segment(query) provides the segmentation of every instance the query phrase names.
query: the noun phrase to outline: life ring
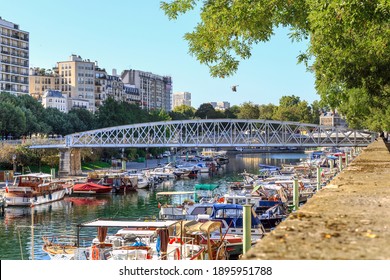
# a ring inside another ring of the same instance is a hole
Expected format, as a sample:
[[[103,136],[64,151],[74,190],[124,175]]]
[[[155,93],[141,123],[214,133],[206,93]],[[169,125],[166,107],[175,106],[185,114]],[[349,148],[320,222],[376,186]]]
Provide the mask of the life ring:
[[[224,203],[225,199],[226,198],[222,197],[218,199],[218,203]]]
[[[181,258],[181,256],[179,248],[176,248],[174,252],[174,260],[180,260]]]
[[[96,246],[92,246],[91,251],[91,259],[94,260],[99,260],[99,248]]]

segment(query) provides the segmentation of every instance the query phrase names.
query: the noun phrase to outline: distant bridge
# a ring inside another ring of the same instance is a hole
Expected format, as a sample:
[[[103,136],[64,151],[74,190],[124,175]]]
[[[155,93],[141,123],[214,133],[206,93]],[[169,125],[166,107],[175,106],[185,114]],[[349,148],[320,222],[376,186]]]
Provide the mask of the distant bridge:
[[[197,148],[262,147],[358,147],[367,146],[375,140],[376,134],[371,132],[354,130],[338,127],[323,126],[293,122],[241,119],[201,119],[197,120],[169,121],[136,124],[91,130],[68,135],[59,140],[53,139],[31,143],[30,148],[57,148],[60,152],[60,160],[59,173],[66,175],[82,175],[80,148],[117,148],[136,147],[140,148],[159,147],[193,147]]]
[[[197,120],[167,121],[135,124],[97,129],[68,135],[60,140],[49,139],[45,142],[32,142],[31,148],[84,148],[105,147],[110,148],[141,147],[196,147],[200,148],[227,147],[357,147],[367,146],[375,140],[376,133],[339,127],[324,126],[294,122],[251,119],[199,119]]]

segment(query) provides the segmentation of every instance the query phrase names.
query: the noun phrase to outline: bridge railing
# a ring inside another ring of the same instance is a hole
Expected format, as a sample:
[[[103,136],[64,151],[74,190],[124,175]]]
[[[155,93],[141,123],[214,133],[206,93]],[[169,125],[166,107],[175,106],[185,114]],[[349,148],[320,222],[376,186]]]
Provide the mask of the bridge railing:
[[[266,120],[210,119],[206,120],[192,120],[145,123],[114,127],[105,128],[77,133],[58,138],[36,138],[24,140],[34,148],[49,148],[74,147],[78,148],[87,147],[284,147],[353,146],[366,146],[375,140],[376,134],[371,132],[354,130],[338,127],[331,127],[291,122],[270,121]]]
[[[304,147],[327,146],[366,146],[374,140],[376,135],[370,132],[353,130],[337,127],[331,127],[291,122],[270,121],[266,120],[208,119],[209,120],[193,120],[146,123],[106,128],[74,134],[66,136],[65,146],[70,147],[270,147],[297,146]]]

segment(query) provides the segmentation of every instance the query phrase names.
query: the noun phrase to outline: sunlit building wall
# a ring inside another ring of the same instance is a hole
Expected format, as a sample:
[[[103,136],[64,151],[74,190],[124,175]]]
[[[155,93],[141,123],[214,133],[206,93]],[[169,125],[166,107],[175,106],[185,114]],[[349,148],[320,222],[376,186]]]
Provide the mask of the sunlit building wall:
[[[189,92],[174,92],[172,96],[172,109],[173,109],[178,106],[184,105],[191,106],[191,93]]]
[[[29,33],[25,31],[20,30],[18,25],[14,23],[5,20],[0,17],[0,92],[8,92],[17,95],[29,93],[29,82],[28,78],[29,74]]]

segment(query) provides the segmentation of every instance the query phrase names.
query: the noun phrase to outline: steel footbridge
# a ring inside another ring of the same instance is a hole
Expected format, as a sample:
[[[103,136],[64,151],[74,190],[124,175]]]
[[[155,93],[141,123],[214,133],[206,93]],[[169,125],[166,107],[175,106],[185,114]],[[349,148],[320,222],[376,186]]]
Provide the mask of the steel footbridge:
[[[341,127],[324,126],[294,122],[253,119],[198,119],[194,120],[168,121],[134,124],[128,125],[104,128],[71,134],[66,136],[60,140],[48,140],[33,141],[30,148],[92,148],[99,147],[114,148],[137,147],[141,148],[156,147],[196,147],[200,148],[227,147],[344,147],[361,147],[369,145],[376,139],[376,133],[368,131],[353,130]]]

